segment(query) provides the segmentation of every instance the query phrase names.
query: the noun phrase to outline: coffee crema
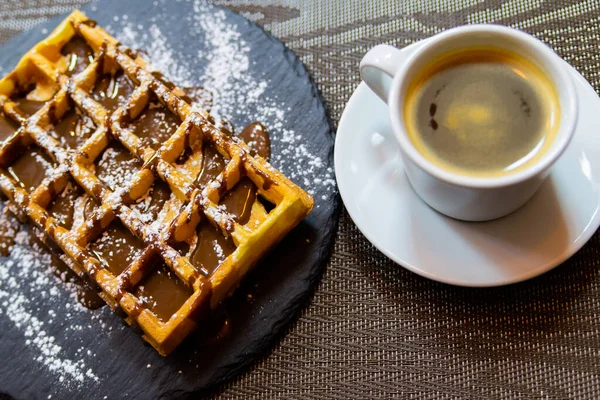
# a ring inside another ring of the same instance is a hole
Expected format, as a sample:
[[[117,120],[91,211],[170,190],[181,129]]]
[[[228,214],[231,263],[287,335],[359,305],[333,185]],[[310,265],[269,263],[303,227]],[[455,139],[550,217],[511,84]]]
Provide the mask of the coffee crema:
[[[472,48],[441,56],[426,65],[410,84],[407,92],[403,113],[407,134],[413,145],[427,160],[447,171],[474,177],[490,177],[501,176],[525,169],[538,161],[550,148],[558,132],[560,109],[558,97],[555,87],[547,76],[537,65],[521,56],[504,50],[489,48]]]

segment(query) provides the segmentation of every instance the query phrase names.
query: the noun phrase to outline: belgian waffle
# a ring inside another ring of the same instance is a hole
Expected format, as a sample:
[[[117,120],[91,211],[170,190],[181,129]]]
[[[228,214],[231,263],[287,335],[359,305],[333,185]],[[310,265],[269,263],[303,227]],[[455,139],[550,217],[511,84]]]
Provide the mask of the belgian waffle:
[[[202,325],[202,317],[230,295],[253,265],[312,210],[312,198],[275,169],[242,141],[217,125],[206,110],[191,104],[185,93],[159,74],[153,72],[149,65],[76,9],[45,39],[24,55],[14,70],[0,81],[0,188],[8,198],[8,206],[15,214],[28,219],[44,232],[51,246],[77,274],[90,280],[101,296],[113,309],[124,311],[127,323],[141,327],[144,337],[161,355],[168,355],[195,328]]]

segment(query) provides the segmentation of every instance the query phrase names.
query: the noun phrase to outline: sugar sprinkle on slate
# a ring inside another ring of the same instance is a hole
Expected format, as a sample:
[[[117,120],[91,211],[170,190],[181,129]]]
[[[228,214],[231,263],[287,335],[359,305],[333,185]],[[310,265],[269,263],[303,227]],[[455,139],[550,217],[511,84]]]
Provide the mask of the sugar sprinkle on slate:
[[[11,252],[12,259],[0,263],[0,315],[6,315],[23,337],[27,347],[33,350],[35,360],[54,374],[58,382],[66,386],[79,385],[87,380],[99,381],[92,369],[86,367],[87,360],[94,354],[83,353],[83,347],[79,347],[75,358],[65,352],[55,337],[47,333],[46,325],[61,325],[66,338],[71,338],[73,332],[86,330],[89,336],[102,329],[103,322],[96,317],[90,319],[90,325],[86,327],[69,324],[70,315],[77,313],[92,313],[79,304],[74,297],[63,295],[66,283],[62,282],[49,271],[50,257],[43,249],[29,243],[29,235],[26,230],[21,230],[16,236],[15,244]],[[55,304],[54,308],[39,315],[39,306],[32,299],[35,295]]]

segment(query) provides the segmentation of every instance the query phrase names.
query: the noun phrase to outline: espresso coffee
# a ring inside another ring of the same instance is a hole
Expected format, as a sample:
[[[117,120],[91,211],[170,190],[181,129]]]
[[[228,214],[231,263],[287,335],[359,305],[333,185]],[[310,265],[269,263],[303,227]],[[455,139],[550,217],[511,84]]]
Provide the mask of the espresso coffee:
[[[426,65],[409,85],[403,112],[407,133],[414,147],[428,160],[446,170],[464,175],[486,177],[505,175],[528,167],[540,159],[551,146],[558,130],[560,110],[556,89],[545,73],[536,65],[519,55],[502,50],[487,48],[466,49],[439,58]]]

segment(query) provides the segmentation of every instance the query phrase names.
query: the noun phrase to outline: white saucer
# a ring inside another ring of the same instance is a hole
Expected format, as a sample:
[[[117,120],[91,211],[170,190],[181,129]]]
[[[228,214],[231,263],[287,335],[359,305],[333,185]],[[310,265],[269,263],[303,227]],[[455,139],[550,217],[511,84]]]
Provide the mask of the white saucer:
[[[403,164],[389,121],[387,106],[362,82],[357,88],[347,105],[340,121],[335,144],[335,170],[340,193],[350,216],[368,240],[393,261],[418,274],[437,281],[464,286],[498,286],[522,281],[539,275],[557,266],[575,253],[589,240],[600,224],[600,99],[594,90],[582,76],[569,66],[572,72],[579,98],[580,112],[577,130],[569,147],[559,161],[552,168],[550,176],[536,195],[523,207],[511,215],[491,222],[479,223],[462,222],[443,216],[427,206],[413,191],[403,171]],[[403,50],[413,51],[419,43]]]

